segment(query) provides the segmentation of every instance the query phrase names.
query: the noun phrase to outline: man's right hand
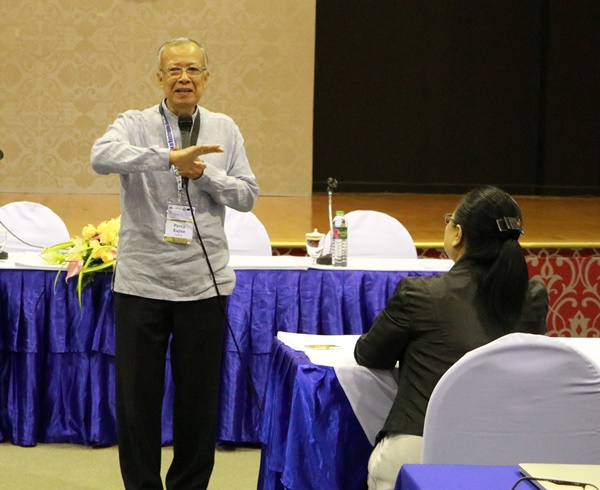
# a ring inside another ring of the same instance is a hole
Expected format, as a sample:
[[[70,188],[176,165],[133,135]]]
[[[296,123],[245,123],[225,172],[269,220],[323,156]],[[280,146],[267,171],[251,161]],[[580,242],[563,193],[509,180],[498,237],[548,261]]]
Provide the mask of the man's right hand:
[[[177,168],[181,176],[194,180],[202,176],[206,165],[199,157],[206,154],[213,153],[222,153],[224,150],[219,144],[204,144],[189,147],[182,150],[176,149],[170,151],[169,158],[169,163]]]

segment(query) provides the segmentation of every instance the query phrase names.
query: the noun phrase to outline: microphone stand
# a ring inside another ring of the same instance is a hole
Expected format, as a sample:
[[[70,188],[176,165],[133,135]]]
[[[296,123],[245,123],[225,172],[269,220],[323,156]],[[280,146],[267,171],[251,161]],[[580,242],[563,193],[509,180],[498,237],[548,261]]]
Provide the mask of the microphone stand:
[[[330,232],[332,236],[332,231],[333,227],[332,222],[333,218],[332,209],[332,203],[333,189],[328,184],[328,206],[329,218]]]
[[[327,181],[328,193],[328,208],[329,216],[330,234],[329,232],[330,240],[330,248],[329,253],[320,257],[316,259],[317,264],[324,265],[332,265],[332,257],[331,248],[333,236],[333,226],[332,222],[333,218],[332,207],[332,202],[333,190],[338,187],[338,183],[336,179],[330,177]]]

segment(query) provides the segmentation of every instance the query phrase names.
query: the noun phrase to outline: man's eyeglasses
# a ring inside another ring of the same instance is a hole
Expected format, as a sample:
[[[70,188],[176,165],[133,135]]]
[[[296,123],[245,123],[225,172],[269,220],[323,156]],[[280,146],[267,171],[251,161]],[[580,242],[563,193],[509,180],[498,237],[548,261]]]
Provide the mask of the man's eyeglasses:
[[[185,71],[190,79],[195,79],[200,77],[207,69],[206,67],[200,67],[192,65],[187,67],[174,66],[163,69],[160,70],[167,75],[171,79],[177,79],[181,77]]]
[[[444,214],[443,218],[446,225],[453,221],[456,223],[452,215],[452,213],[448,213]]]

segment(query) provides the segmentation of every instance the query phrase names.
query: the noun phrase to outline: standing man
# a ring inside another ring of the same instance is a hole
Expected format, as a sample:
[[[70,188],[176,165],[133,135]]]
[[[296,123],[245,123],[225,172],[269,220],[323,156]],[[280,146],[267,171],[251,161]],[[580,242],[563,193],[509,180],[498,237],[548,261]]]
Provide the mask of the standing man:
[[[166,355],[170,337],[170,358],[174,384],[173,459],[166,477],[166,489],[171,490],[206,489],[213,469],[225,307],[225,296],[231,294],[235,284],[235,273],[227,266],[229,257],[223,225],[226,205],[242,212],[251,210],[257,198],[258,187],[248,162],[241,133],[232,119],[197,105],[205,89],[209,76],[207,54],[202,46],[187,37],[165,42],[159,49],[157,78],[165,97],[162,103],[142,111],[132,110],[122,113],[92,147],[91,160],[94,170],[100,174],[120,173],[122,213],[117,265],[115,273],[116,369],[117,416],[120,468],[126,489],[161,490],[161,417]],[[189,133],[180,124],[185,115],[191,115]],[[185,141],[191,132],[190,146],[184,149]]]

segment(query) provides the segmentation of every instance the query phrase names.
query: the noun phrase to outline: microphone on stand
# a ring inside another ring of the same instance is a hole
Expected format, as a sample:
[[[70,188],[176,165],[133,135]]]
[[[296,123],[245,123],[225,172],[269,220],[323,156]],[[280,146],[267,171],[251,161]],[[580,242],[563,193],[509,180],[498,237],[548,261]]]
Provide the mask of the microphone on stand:
[[[332,209],[332,202],[333,190],[337,188],[338,184],[337,180],[334,178],[329,177],[327,181],[328,191],[328,205],[329,217],[330,231],[332,235],[332,222],[333,218]]]
[[[182,149],[189,147],[190,145],[191,132],[193,123],[193,119],[191,115],[186,113],[183,113],[178,116],[178,125],[180,130],[182,143]],[[182,177],[183,188],[187,188],[189,179],[186,177]]]
[[[337,179],[330,177],[327,180],[328,203],[329,221],[330,231],[329,235],[330,237],[330,250],[328,254],[323,255],[316,260],[317,264],[326,265],[332,265],[332,260],[331,247],[333,234],[332,227],[333,214],[332,213],[332,202],[333,190],[337,188],[338,184]]]

